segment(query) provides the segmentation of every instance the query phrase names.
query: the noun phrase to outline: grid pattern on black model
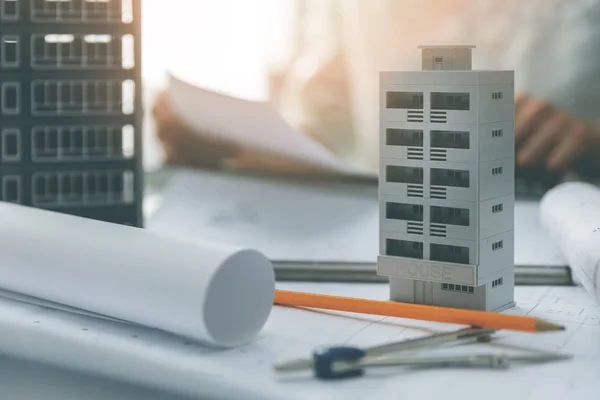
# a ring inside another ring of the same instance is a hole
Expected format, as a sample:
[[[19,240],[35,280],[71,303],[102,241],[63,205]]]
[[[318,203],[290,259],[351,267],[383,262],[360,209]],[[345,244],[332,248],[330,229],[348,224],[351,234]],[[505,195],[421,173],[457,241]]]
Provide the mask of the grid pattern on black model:
[[[18,203],[115,223],[137,226],[143,226],[142,204],[143,178],[141,154],[141,72],[140,0],[0,0],[0,200]]]

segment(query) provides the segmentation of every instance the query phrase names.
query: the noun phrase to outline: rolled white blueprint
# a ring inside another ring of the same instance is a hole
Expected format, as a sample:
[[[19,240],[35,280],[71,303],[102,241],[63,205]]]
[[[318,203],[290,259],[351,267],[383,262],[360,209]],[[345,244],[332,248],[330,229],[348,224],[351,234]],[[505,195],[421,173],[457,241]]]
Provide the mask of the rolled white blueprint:
[[[546,193],[541,202],[541,219],[543,226],[561,250],[568,261],[573,272],[590,295],[600,302],[600,189],[590,184],[577,182],[568,182],[557,186]]]
[[[118,319],[159,329],[190,338],[211,346],[230,347],[241,345],[253,340],[263,327],[272,309],[275,287],[274,270],[269,260],[258,251],[210,243],[189,242],[164,236],[145,230],[0,202],[0,288]]]

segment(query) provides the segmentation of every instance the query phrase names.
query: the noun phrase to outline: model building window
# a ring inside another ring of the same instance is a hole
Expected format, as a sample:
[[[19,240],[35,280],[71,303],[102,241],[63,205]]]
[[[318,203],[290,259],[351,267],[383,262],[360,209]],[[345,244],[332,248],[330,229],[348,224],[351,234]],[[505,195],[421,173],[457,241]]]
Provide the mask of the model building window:
[[[469,226],[469,209],[448,207],[430,206],[431,218],[431,222],[450,225]]]
[[[423,109],[423,92],[399,92],[391,91],[386,93],[386,107],[390,109]]]
[[[423,206],[421,205],[391,202],[386,202],[386,218],[391,219],[403,220],[408,221],[423,221]]]
[[[15,161],[19,161],[21,157],[21,146],[20,129],[6,129],[2,131],[1,140],[1,145],[2,151],[1,156],[1,160],[7,162]]]
[[[495,138],[502,137],[503,135],[503,131],[502,129],[498,129],[496,130],[492,130],[492,137]]]
[[[468,264],[469,262],[469,248],[467,247],[447,245],[437,244],[430,244],[430,258],[432,261],[453,262],[451,263]]]
[[[14,115],[19,113],[20,111],[19,105],[20,101],[20,83],[16,82],[4,82],[2,84],[0,96],[1,98],[1,105],[2,113],[6,115]]]
[[[2,181],[3,187],[3,200],[7,202],[20,203],[21,195],[21,181],[20,176],[9,175],[4,177]]]
[[[0,55],[0,61],[2,67],[19,67],[19,37],[12,35],[10,36],[2,36],[1,40]]]
[[[423,130],[416,130],[396,129],[390,128],[386,130],[386,144],[393,146],[408,146],[423,147]]]
[[[492,92],[492,99],[502,99],[503,97],[503,92],[499,91],[497,92]]]
[[[492,282],[492,286],[493,288],[503,285],[503,278],[499,278],[497,279]]]
[[[492,206],[492,212],[494,213],[498,213],[503,211],[503,203],[502,203]]]
[[[473,286],[454,284],[443,283],[442,286],[442,290],[450,291],[473,294],[474,292],[474,288]]]
[[[434,185],[446,186],[461,187],[469,187],[469,171],[465,170],[455,170],[445,169],[431,168],[431,184]]]
[[[404,257],[419,259],[423,259],[423,242],[418,242],[401,240],[391,239],[386,239],[386,254],[391,256]]]
[[[496,242],[492,244],[492,250],[495,251],[503,248],[503,240]]]
[[[461,111],[470,109],[470,97],[469,93],[460,93],[438,92],[431,92],[431,110],[457,110]]]
[[[470,145],[469,140],[469,132],[465,131],[451,131],[431,130],[431,147],[451,148],[460,149],[469,149]]]
[[[495,175],[499,175],[503,174],[503,167],[496,167],[492,169],[492,174]]]
[[[410,167],[396,166],[386,166],[386,172],[387,182],[404,183],[423,184],[423,169],[421,168]]]
[[[19,7],[18,0],[0,0],[0,20],[17,20],[19,16]]]

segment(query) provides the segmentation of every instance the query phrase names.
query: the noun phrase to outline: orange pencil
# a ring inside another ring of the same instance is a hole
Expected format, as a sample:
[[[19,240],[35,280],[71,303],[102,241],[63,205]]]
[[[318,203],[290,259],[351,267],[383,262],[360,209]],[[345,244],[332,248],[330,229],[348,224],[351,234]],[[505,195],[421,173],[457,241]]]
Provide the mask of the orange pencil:
[[[281,305],[314,308],[386,316],[466,325],[484,328],[501,329],[531,332],[538,332],[564,330],[565,327],[531,317],[502,314],[491,312],[459,309],[394,302],[335,296],[280,290],[276,290],[274,304]]]

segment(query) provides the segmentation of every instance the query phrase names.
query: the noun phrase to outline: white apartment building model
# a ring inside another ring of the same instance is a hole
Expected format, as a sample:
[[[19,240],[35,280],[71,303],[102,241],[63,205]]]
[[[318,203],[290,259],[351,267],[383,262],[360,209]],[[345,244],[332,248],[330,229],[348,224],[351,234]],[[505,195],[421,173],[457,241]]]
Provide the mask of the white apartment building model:
[[[380,72],[380,173],[379,190],[380,212],[380,253],[377,266],[378,274],[389,277],[391,300],[395,301],[448,307],[492,311],[500,311],[514,306],[514,71],[483,71],[471,70],[473,46],[422,46],[422,71]]]

